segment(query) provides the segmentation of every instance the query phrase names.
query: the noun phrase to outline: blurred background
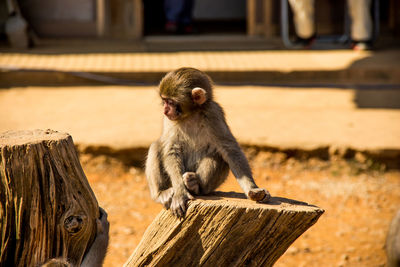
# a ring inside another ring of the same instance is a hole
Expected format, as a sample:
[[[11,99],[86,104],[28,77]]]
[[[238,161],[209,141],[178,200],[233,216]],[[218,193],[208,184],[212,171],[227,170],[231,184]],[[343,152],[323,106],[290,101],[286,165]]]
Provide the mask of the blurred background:
[[[89,38],[99,37],[122,40],[141,39],[147,41],[156,35],[165,35],[164,27],[167,20],[163,0],[130,0],[73,0],[69,1],[61,0],[52,1],[26,0],[5,0],[0,5],[0,31],[5,39],[5,25],[11,13],[16,12],[25,18],[31,30],[41,37],[46,38],[74,38],[78,37]],[[281,34],[281,1],[261,0],[236,0],[230,1],[224,0],[218,1],[202,0],[195,2],[191,10],[193,22],[196,28],[196,34],[207,35],[211,34],[220,36],[235,35],[243,36],[243,40],[249,41],[255,36],[262,36],[267,43]],[[315,1],[315,15],[318,35],[343,33],[347,7],[345,0],[332,1]],[[379,1],[372,1],[371,8],[372,15],[379,17],[380,39],[397,39],[399,34],[399,2],[394,0],[383,0]],[[292,19],[290,15],[289,23]]]
[[[198,0],[191,3],[188,21],[181,15],[178,21],[171,19],[166,11],[169,1],[154,0],[6,0],[0,2],[0,131],[24,129],[51,129],[70,133],[74,139],[84,170],[100,204],[109,214],[111,242],[104,266],[120,266],[127,260],[139,242],[146,228],[162,208],[150,199],[143,167],[148,146],[160,136],[163,115],[156,85],[167,71],[186,66],[198,68],[209,74],[214,81],[216,99],[225,109],[227,120],[250,162],[257,185],[269,189],[272,195],[303,201],[326,209],[320,220],[295,242],[277,262],[275,266],[387,266],[387,233],[392,219],[400,207],[400,0],[373,0],[367,9],[372,21],[370,39],[364,40],[367,46],[358,46],[351,34],[352,21],[347,1],[315,0],[315,31],[311,38],[298,39],[293,10],[288,1],[268,0]],[[241,192],[232,173],[219,190]]]

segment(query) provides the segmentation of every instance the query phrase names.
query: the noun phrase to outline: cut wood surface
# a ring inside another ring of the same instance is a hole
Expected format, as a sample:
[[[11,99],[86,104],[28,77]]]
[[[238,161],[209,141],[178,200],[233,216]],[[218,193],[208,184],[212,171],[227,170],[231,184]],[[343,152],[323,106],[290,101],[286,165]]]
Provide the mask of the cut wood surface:
[[[71,136],[67,134],[49,130],[37,130],[33,131],[11,131],[0,134],[0,223],[1,235],[0,266],[36,266],[51,258],[61,257],[67,259],[73,267],[80,264],[86,250],[91,244],[96,234],[96,220],[99,216],[99,206],[80,164]]]
[[[163,209],[145,232],[141,241],[125,265],[126,267],[139,266],[233,266],[272,266],[296,239],[317,221],[324,211],[317,207],[306,203],[274,196],[269,204],[260,204],[246,199],[244,194],[216,192],[212,195],[201,197],[189,202],[188,210],[185,218],[181,220],[173,216],[170,211]]]

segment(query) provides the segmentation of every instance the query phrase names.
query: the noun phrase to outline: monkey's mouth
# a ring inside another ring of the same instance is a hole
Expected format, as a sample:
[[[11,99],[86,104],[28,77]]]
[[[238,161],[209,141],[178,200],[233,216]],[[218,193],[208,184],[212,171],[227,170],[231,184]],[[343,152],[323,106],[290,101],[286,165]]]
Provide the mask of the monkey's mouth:
[[[172,121],[176,121],[177,120],[181,117],[182,113],[180,106],[178,106],[174,109],[169,109],[164,111],[164,115],[167,116],[168,119]]]
[[[172,121],[174,121],[178,120],[179,116],[178,116],[175,114],[171,115],[165,114],[168,119]]]
[[[178,112],[164,112],[164,114],[169,120],[174,121],[178,120],[181,114]]]

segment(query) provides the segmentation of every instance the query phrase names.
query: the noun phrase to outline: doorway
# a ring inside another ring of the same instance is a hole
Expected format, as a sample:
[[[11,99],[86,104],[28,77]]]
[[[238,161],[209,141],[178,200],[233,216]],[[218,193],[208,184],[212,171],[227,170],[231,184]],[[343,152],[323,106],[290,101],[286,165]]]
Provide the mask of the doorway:
[[[193,22],[194,30],[193,34],[198,35],[218,35],[222,34],[231,35],[246,35],[246,0],[198,0],[194,2],[193,13]],[[159,35],[168,35],[165,29],[166,20],[164,10],[164,0],[143,0],[144,12],[144,36]]]

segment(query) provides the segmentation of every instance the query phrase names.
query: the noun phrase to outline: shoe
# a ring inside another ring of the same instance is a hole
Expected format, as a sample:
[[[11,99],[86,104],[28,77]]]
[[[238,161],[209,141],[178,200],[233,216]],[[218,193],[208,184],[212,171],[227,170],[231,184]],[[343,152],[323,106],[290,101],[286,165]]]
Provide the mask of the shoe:
[[[352,41],[351,46],[352,49],[356,51],[359,51],[372,50],[372,42],[370,41]]]
[[[185,25],[183,28],[184,35],[185,34],[192,34],[194,33],[194,29],[192,25],[190,23],[189,25]]]
[[[168,33],[173,34],[177,33],[178,29],[178,27],[177,23],[172,21],[168,21],[165,25],[165,31]]]
[[[308,38],[303,38],[296,36],[296,38],[293,43],[294,48],[305,49],[310,49],[314,43],[316,39],[316,35],[315,34]]]
[[[178,29],[178,33],[181,34],[185,35],[188,34],[195,34],[197,33],[197,29],[192,25],[194,24],[183,24],[179,25]]]

